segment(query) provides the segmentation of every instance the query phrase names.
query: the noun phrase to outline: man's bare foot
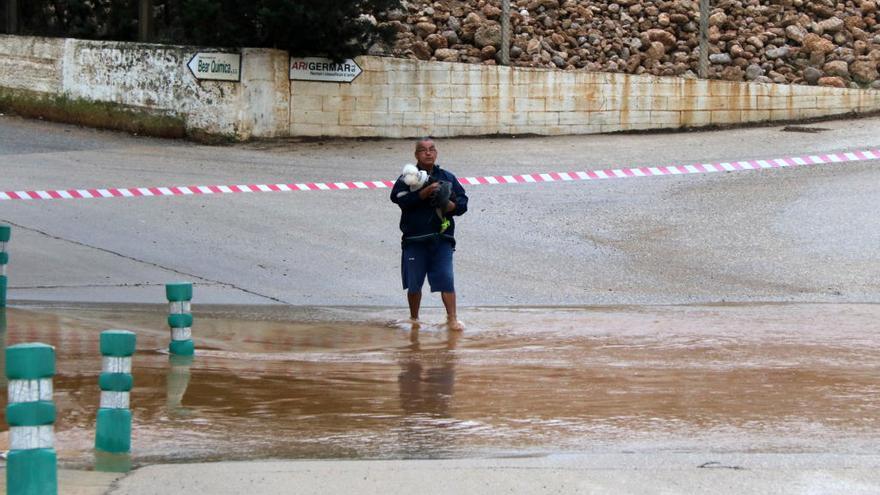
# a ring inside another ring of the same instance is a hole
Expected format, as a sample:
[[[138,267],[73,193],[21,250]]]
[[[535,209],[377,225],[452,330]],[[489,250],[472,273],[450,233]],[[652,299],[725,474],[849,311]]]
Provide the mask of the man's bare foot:
[[[460,331],[447,331],[447,349],[452,350],[456,349],[458,342],[459,338],[464,334]]]
[[[416,318],[411,318],[407,321],[411,326],[411,330],[416,330],[420,329],[421,325],[420,319]]]
[[[447,319],[447,326],[449,330],[454,331],[464,331],[464,325],[460,321],[453,317]]]

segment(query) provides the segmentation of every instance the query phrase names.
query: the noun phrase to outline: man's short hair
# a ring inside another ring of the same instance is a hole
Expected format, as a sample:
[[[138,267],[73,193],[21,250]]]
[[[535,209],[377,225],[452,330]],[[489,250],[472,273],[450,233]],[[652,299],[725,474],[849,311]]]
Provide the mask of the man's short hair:
[[[434,141],[434,139],[432,137],[428,136],[425,136],[418,138],[416,142],[415,143],[415,147],[418,147],[419,144],[426,141]]]

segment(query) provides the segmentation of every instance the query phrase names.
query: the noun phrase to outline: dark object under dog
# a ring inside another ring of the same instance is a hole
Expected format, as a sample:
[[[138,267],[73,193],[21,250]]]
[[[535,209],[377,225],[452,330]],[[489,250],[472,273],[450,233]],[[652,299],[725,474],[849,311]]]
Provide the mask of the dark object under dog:
[[[431,206],[441,209],[444,211],[452,195],[452,184],[447,181],[439,181],[439,186],[431,196]]]

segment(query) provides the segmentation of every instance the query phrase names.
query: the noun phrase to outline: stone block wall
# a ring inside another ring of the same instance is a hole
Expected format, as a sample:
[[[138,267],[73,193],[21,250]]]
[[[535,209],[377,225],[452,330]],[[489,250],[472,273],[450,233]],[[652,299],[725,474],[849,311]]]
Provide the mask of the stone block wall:
[[[357,59],[365,72],[351,84],[291,81],[290,135],[414,137],[421,135],[448,136],[498,134],[562,135],[736,124],[808,118],[880,110],[880,91],[677,78],[606,73],[563,71],[371,57]]]

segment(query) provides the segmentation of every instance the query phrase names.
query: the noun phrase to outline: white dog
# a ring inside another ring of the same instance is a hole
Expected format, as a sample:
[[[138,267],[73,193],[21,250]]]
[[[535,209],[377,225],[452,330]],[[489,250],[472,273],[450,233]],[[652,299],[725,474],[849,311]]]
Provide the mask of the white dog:
[[[426,171],[418,169],[416,165],[412,164],[407,164],[403,166],[401,177],[403,178],[403,182],[410,187],[410,191],[416,191],[422,188],[426,183],[428,179],[428,175]],[[401,191],[398,195],[398,197],[405,195],[407,191]]]

